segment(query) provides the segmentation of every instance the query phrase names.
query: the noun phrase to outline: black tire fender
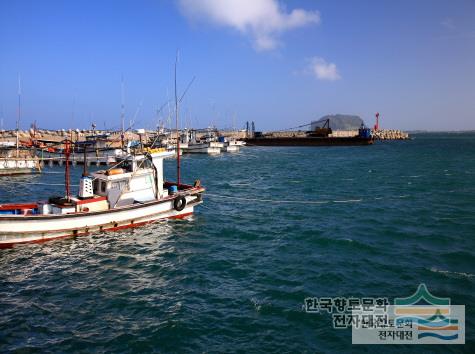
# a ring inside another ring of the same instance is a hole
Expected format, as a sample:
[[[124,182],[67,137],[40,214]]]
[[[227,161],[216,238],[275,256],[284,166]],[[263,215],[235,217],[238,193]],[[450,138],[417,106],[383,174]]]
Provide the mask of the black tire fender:
[[[177,211],[181,211],[186,207],[187,201],[186,203],[186,198],[183,196],[177,196],[174,200],[173,205],[175,210]]]

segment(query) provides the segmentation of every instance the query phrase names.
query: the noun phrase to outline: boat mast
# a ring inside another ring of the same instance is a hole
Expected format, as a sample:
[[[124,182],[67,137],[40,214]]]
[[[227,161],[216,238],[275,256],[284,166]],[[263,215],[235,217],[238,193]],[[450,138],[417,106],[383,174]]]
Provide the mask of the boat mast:
[[[177,91],[177,70],[178,54],[179,54],[178,50],[176,54],[175,69],[174,81],[175,85],[175,114],[176,122],[177,144],[177,186],[179,189],[180,183],[180,143],[179,122],[178,102]]]
[[[18,109],[16,125],[16,157],[19,158],[19,130],[21,115],[21,79],[19,73],[18,76]]]
[[[87,159],[87,147],[88,145],[89,144],[85,143],[83,149],[83,172],[82,176],[85,177],[89,176],[88,175],[87,164],[88,164]]]
[[[181,186],[180,185],[180,142],[179,119],[179,104],[182,101],[188,90],[191,86],[195,79],[195,75],[192,79],[187,86],[180,98],[178,98],[177,91],[177,66],[179,55],[178,50],[176,54],[175,69],[175,73],[174,77],[175,81],[175,114],[176,122],[177,144],[177,187]]]
[[[4,108],[3,104],[2,104],[0,112],[0,130],[3,130],[4,122]]]
[[[70,153],[71,141],[70,141],[66,139],[64,142],[64,146],[65,164],[65,182],[66,198],[69,203],[70,200],[70,172],[69,161]],[[86,161],[83,162],[86,163]]]
[[[124,149],[124,145],[125,123],[125,110],[124,95],[125,97],[124,90],[124,81],[123,76],[122,74],[121,81],[121,148]]]

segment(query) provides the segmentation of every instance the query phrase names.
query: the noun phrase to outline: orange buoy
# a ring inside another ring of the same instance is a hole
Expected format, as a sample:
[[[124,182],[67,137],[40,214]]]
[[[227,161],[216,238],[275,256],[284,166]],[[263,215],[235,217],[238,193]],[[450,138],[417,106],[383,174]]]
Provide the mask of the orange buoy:
[[[115,169],[111,169],[106,172],[106,174],[110,176],[110,175],[114,175],[123,174],[124,172],[125,171],[121,168],[113,168]]]

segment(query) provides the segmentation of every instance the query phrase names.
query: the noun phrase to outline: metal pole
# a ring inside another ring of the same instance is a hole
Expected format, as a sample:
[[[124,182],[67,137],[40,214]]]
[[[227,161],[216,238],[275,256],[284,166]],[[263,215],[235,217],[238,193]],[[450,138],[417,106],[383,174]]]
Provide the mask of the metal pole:
[[[84,144],[83,151],[83,177],[84,177],[88,176],[87,165],[87,144]]]
[[[125,110],[124,95],[125,97],[124,90],[124,80],[122,75],[121,80],[121,148],[124,149],[125,125]]]
[[[19,130],[21,115],[21,79],[19,74],[18,77],[18,113],[16,125],[16,158],[19,158]]]
[[[178,54],[178,50],[176,54],[175,69],[175,109],[176,121],[177,143],[177,186],[179,189],[180,183],[180,143],[179,122],[178,102],[177,91],[177,70]]]
[[[70,183],[69,166],[70,146],[70,141],[66,140],[65,143],[65,164],[66,162],[65,170],[65,181],[66,197],[67,201],[70,201]]]

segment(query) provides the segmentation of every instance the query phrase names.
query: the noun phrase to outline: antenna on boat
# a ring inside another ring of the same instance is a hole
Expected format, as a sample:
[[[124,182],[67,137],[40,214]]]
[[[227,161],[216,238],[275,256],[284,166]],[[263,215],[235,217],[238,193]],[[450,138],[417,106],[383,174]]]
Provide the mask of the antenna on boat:
[[[76,98],[77,97],[73,96],[72,108],[71,117],[71,123],[70,125],[73,130],[74,128],[75,116],[75,112]]]
[[[167,96],[167,102],[168,112],[167,121],[168,127],[171,131],[171,115],[172,117],[170,105],[169,93],[168,86],[166,92]]]
[[[3,130],[4,122],[4,107],[2,103],[0,113],[0,130]]]
[[[69,161],[71,141],[70,141],[66,139],[64,142],[65,165],[65,182],[66,198],[69,203],[70,200],[70,176]]]
[[[87,144],[84,144],[83,151],[83,172],[82,176],[84,177],[88,176],[87,163]]]
[[[124,90],[124,79],[122,74],[121,79],[121,148],[124,149],[124,143],[125,125],[125,110],[124,95],[125,97]]]
[[[175,65],[174,76],[174,80],[175,102],[175,110],[177,142],[177,188],[179,188],[180,184],[180,143],[179,122],[179,115],[178,108],[179,104],[177,94],[177,67],[179,52],[177,49],[176,56]]]
[[[18,76],[18,112],[16,126],[16,157],[19,158],[19,130],[21,115],[21,78],[19,73]]]
[[[179,105],[188,91],[197,76],[193,76],[192,80],[188,84],[185,90],[178,100],[177,87],[177,65],[179,57],[179,53],[178,49],[176,54],[175,69],[175,116],[176,120],[177,142],[177,185],[179,188],[180,182],[180,145],[179,122]]]
[[[157,110],[156,112],[158,121],[158,123],[163,123],[162,119],[161,121],[160,119],[160,115],[165,106],[168,105],[169,107],[170,100],[166,99],[168,100],[160,106]]]
[[[135,125],[136,121],[136,119],[138,115],[139,114],[143,104],[143,99],[142,99],[139,104],[132,119],[130,121],[129,128],[131,128]]]

